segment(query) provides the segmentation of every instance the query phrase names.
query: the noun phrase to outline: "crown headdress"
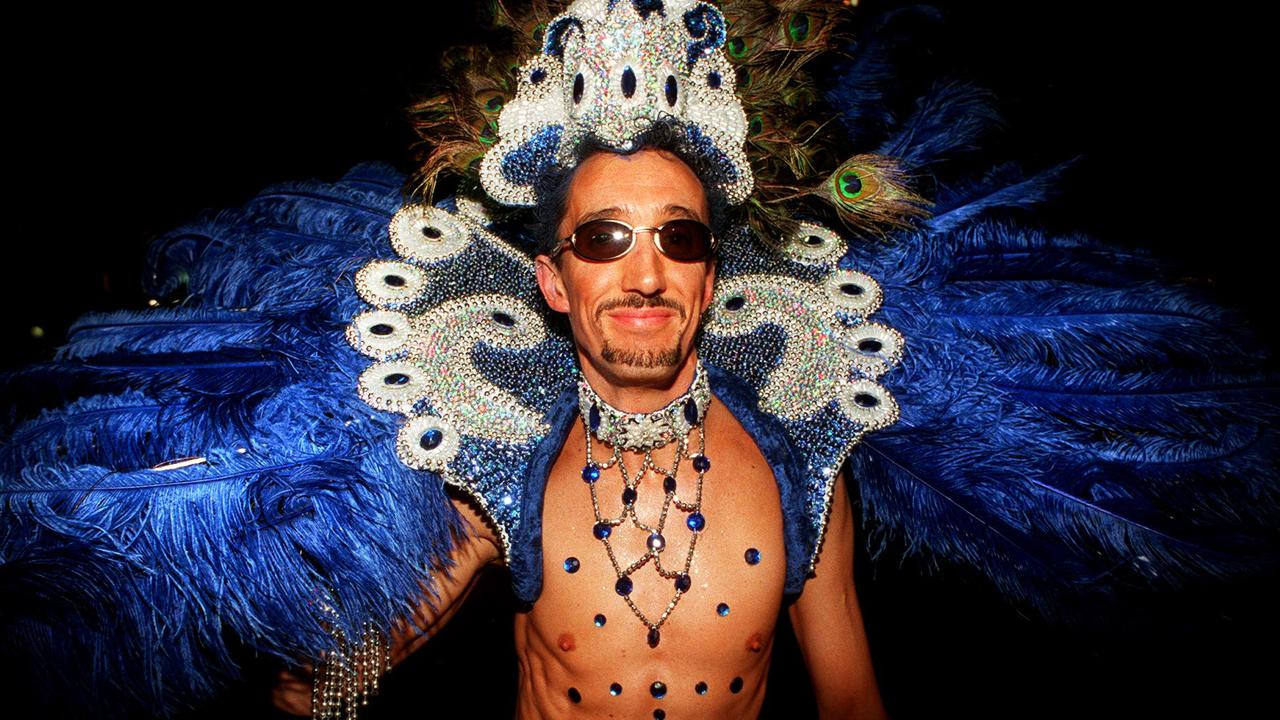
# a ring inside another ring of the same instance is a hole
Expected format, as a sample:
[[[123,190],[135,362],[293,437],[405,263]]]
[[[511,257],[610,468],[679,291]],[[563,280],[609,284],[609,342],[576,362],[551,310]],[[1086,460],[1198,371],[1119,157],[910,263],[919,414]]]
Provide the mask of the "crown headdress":
[[[680,128],[683,150],[706,161],[711,177],[704,177],[734,205],[745,200],[753,188],[753,177],[743,148],[747,132],[746,116],[734,92],[734,71],[721,49],[726,41],[726,22],[719,9],[707,3],[687,0],[579,0],[545,26],[543,50],[520,68],[517,94],[498,116],[498,142],[485,154],[481,168],[482,186],[491,197],[505,205],[529,206],[536,203],[534,184],[553,164],[572,167],[579,144],[590,137],[607,147],[625,152],[656,123],[671,120]]]

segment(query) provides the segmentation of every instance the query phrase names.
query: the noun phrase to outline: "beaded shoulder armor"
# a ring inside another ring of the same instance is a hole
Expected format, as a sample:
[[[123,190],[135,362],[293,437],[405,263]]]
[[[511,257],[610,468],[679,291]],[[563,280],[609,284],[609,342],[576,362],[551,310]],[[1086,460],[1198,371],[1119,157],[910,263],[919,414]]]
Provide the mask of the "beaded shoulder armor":
[[[540,586],[541,561],[538,536],[545,473],[574,416],[576,372],[572,344],[540,298],[529,257],[489,229],[476,204],[465,201],[402,207],[391,220],[388,235],[395,258],[370,261],[354,276],[357,293],[371,308],[354,317],[346,333],[351,345],[374,361],[359,377],[359,394],[369,405],[404,417],[394,444],[399,458],[408,467],[434,473],[478,502],[498,530],[519,596],[534,601]],[[774,441],[759,442],[779,482],[788,529],[788,591],[797,593],[816,559],[836,473],[864,433],[892,424],[899,414],[893,396],[875,381],[899,360],[903,340],[895,330],[867,318],[880,307],[881,291],[873,278],[847,266],[845,241],[829,229],[807,223],[781,248],[764,244],[744,228],[732,232],[722,246],[716,294],[699,343],[700,358],[713,367],[713,390],[750,430]]]

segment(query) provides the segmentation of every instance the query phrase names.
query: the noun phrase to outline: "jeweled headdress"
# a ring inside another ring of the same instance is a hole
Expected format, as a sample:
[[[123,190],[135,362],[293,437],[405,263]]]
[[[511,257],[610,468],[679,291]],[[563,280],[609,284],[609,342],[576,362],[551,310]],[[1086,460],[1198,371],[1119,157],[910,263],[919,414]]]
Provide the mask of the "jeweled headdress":
[[[838,29],[848,6],[807,0],[729,0],[720,6],[691,0],[579,0],[560,13],[556,3],[536,2],[517,14],[495,3],[492,25],[511,33],[510,56],[489,45],[456,49],[445,57],[446,92],[423,100],[413,109],[416,127],[429,150],[418,173],[418,188],[429,197],[442,175],[457,178],[462,193],[480,190],[500,206],[527,207],[537,204],[537,183],[546,174],[573,167],[584,141],[621,152],[633,150],[656,124],[673,125],[681,152],[696,161],[704,183],[730,205],[745,205],[748,219],[761,236],[777,241],[795,233],[794,214],[823,215],[834,209],[839,222],[856,233],[879,234],[921,215],[923,200],[907,189],[905,174],[894,159],[877,154],[846,154],[843,129],[825,117],[805,65],[848,40]]]

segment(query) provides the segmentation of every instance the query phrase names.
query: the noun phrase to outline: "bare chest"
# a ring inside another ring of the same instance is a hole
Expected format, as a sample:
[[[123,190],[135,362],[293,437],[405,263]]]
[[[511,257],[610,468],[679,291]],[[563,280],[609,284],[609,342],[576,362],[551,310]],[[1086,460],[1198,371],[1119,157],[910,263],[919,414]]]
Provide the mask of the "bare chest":
[[[544,656],[544,680],[552,685],[575,682],[586,706],[589,694],[619,708],[612,686],[647,687],[662,681],[698,700],[718,688],[722,702],[733,702],[737,693],[729,690],[764,674],[781,601],[786,562],[778,490],[771,469],[750,437],[724,407],[716,401],[708,412],[705,453],[711,464],[699,488],[698,475],[687,459],[680,461],[672,483],[667,472],[649,471],[637,479],[640,455],[623,454],[629,484],[618,467],[605,469],[593,484],[581,479],[586,456],[584,431],[579,427],[571,434],[548,479],[543,510],[543,592],[517,634],[521,652]],[[654,461],[665,471],[672,469],[673,447],[654,453]],[[597,462],[610,457],[608,449],[598,444],[593,447]],[[650,647],[650,633],[656,626],[658,644]],[[700,447],[695,433],[689,443],[694,453]],[[600,525],[609,525],[608,538],[601,539]]]

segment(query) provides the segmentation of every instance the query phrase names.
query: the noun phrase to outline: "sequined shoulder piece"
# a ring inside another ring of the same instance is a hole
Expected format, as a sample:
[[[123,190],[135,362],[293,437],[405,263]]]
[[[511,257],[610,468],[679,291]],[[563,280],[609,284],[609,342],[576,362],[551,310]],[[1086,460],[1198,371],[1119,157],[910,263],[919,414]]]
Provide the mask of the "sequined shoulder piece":
[[[806,572],[812,569],[822,542],[836,473],[864,434],[893,424],[900,414],[895,399],[876,380],[898,363],[905,343],[896,330],[868,319],[881,305],[881,289],[874,279],[850,266],[846,243],[837,233],[816,224],[802,222],[796,235],[777,246],[765,243],[744,227],[730,234],[722,247],[716,291],[699,348],[704,359],[752,386],[758,397],[758,410],[775,418],[781,425],[802,468],[792,489],[803,504]]]
[[[407,466],[431,473],[473,497],[495,525],[509,562],[512,533],[519,527],[525,481],[532,452],[550,429],[544,418],[562,389],[573,384],[572,348],[567,338],[550,330],[548,312],[537,290],[531,258],[489,230],[477,207],[463,200],[456,209],[411,204],[400,209],[389,223],[388,240],[395,257],[371,260],[356,274],[356,290],[369,308],[353,317],[345,334],[354,348],[374,361],[358,377],[358,393],[368,405],[403,416],[396,441],[397,456]]]

